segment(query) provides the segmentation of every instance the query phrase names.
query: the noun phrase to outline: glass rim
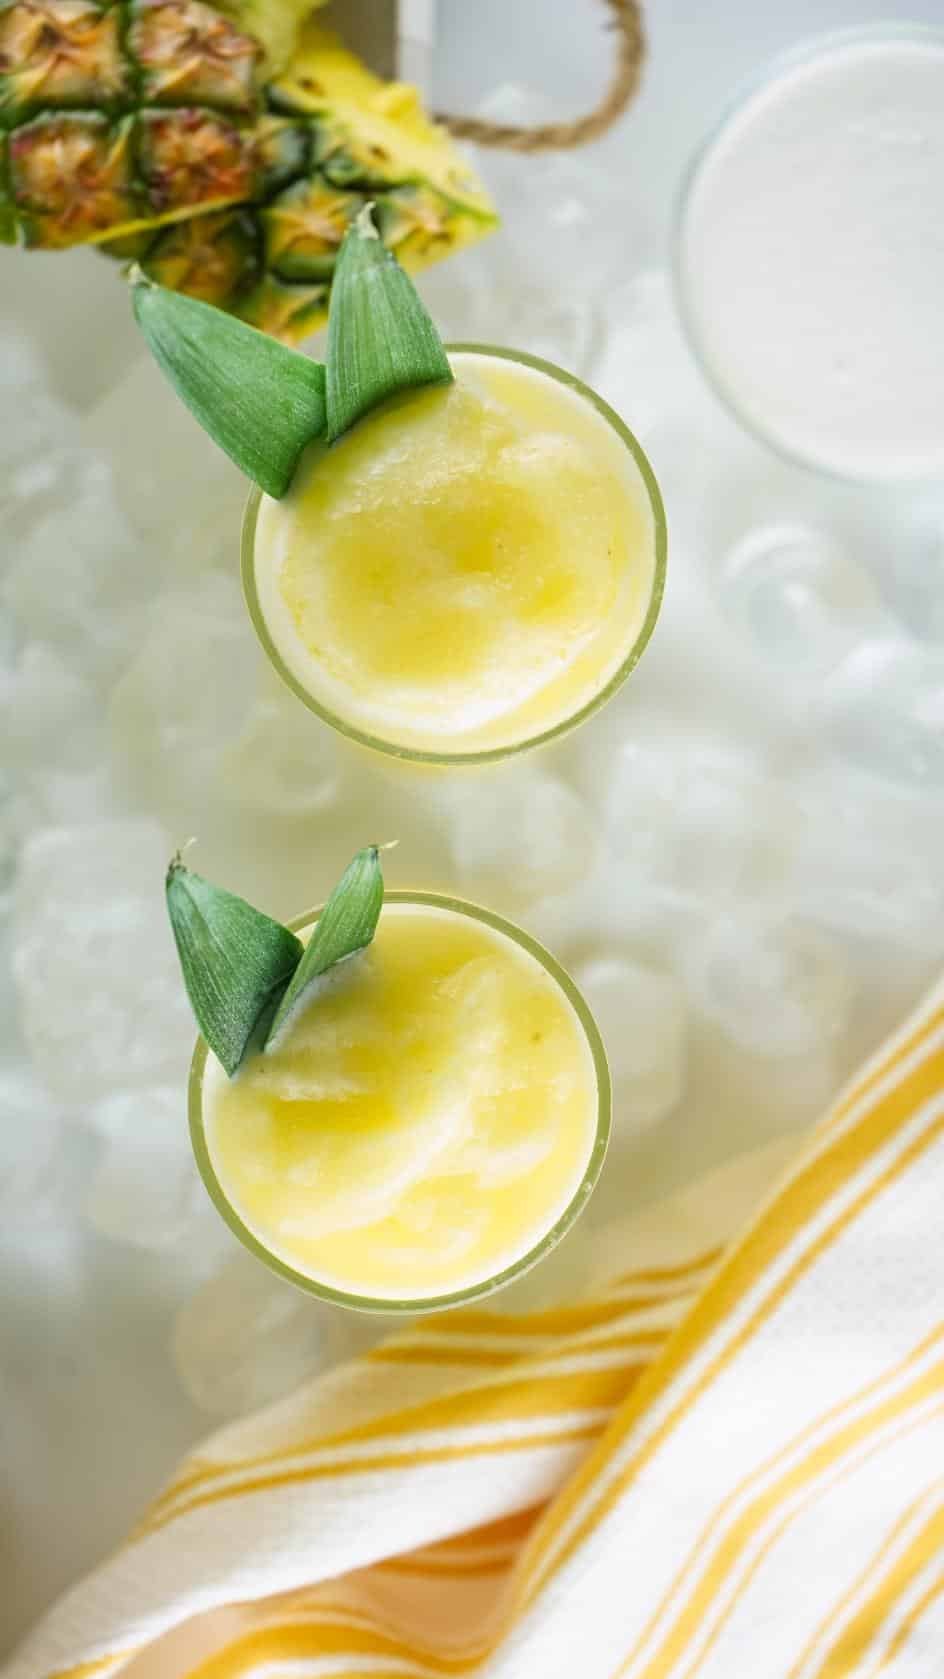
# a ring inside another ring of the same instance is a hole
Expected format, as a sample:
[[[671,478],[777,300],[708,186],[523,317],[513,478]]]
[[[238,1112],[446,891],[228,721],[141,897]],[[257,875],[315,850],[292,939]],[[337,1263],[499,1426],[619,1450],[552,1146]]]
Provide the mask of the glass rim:
[[[533,957],[562,990],[577,1017],[593,1061],[597,1098],[597,1121],[592,1146],[575,1191],[554,1223],[524,1255],[491,1276],[457,1291],[402,1300],[355,1293],[325,1285],[277,1256],[243,1221],[224,1191],[211,1160],[203,1122],[203,1080],[209,1049],[202,1036],[198,1037],[192,1057],[188,1085],[188,1113],[191,1142],[200,1176],[214,1206],[241,1243],[273,1271],[307,1293],[332,1304],[364,1313],[397,1316],[414,1316],[469,1304],[492,1294],[526,1273],[557,1247],[584,1209],[600,1176],[610,1136],[612,1115],[612,1090],[608,1061],[600,1030],[586,1000],[568,972],[542,944],[507,918],[467,900],[436,892],[394,890],[385,893],[384,902],[428,906],[475,919],[507,937]],[[285,923],[296,932],[316,919],[324,905],[320,905]]]
[[[944,28],[936,24],[878,19],[871,22],[819,32],[774,53],[759,66],[739,78],[715,114],[685,167],[675,198],[669,237],[669,269],[678,317],[697,366],[726,411],[744,431],[786,463],[803,468],[836,485],[893,489],[920,488],[938,481],[940,470],[933,468],[919,475],[881,474],[843,470],[782,441],[734,396],[705,348],[690,303],[690,291],[683,274],[682,248],[687,214],[692,194],[716,144],[753,97],[793,69],[855,44],[914,41],[944,46]]]
[[[256,635],[278,676],[307,708],[340,734],[362,746],[410,762],[445,766],[482,765],[545,745],[576,728],[606,704],[621,687],[639,661],[653,633],[663,599],[667,565],[667,522],[661,492],[647,455],[635,435],[606,400],[575,375],[547,360],[508,347],[456,341],[445,346],[448,353],[484,355],[517,363],[543,373],[583,397],[610,426],[631,455],[642,480],[653,521],[654,569],[645,618],[623,661],[599,691],[575,711],[552,726],[510,744],[465,751],[421,749],[388,740],[346,720],[313,695],[287,665],[272,638],[259,601],[255,575],[254,552],[256,525],[264,491],[257,486],[251,488],[244,511],[241,535],[241,577],[245,601]]]

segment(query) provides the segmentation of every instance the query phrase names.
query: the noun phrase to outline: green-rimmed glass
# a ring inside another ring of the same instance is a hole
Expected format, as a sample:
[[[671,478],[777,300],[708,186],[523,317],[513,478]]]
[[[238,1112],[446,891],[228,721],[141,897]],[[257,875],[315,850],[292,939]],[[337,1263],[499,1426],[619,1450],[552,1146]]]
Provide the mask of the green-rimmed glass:
[[[505,936],[534,958],[559,987],[574,1011],[592,1055],[597,1091],[597,1119],[594,1137],[583,1175],[567,1207],[535,1245],[507,1268],[466,1288],[440,1295],[400,1300],[357,1295],[329,1287],[288,1264],[275,1254],[246,1226],[230,1202],[212,1164],[204,1128],[203,1083],[208,1051],[205,1041],[199,1038],[192,1059],[189,1087],[189,1121],[194,1154],[206,1188],[218,1211],[243,1244],[271,1269],[306,1292],[330,1302],[364,1312],[413,1315],[467,1304],[493,1293],[531,1269],[558,1245],[584,1208],[598,1180],[608,1144],[611,1120],[611,1085],[606,1055],[599,1030],[584,998],[566,971],[536,940],[504,918],[474,904],[435,893],[392,891],[384,896],[387,903],[433,907],[478,921]],[[295,932],[309,926],[321,911],[314,909],[288,923]]]
[[[271,637],[258,595],[255,570],[255,536],[262,491],[255,487],[250,494],[243,519],[241,550],[242,582],[247,605],[256,632],[276,672],[301,701],[325,722],[349,738],[369,748],[413,762],[437,764],[471,764],[492,762],[555,740],[590,717],[616,693],[640,659],[654,629],[664,592],[667,554],[667,534],[665,512],[657,481],[642,447],[615,411],[585,383],[554,364],[520,352],[487,345],[462,343],[446,346],[450,354],[472,354],[512,362],[542,373],[578,394],[605,420],[628,451],[637,469],[652,521],[654,556],[651,588],[643,623],[619,666],[594,696],[571,714],[533,736],[480,750],[422,749],[380,737],[346,720],[315,697],[289,668]]]

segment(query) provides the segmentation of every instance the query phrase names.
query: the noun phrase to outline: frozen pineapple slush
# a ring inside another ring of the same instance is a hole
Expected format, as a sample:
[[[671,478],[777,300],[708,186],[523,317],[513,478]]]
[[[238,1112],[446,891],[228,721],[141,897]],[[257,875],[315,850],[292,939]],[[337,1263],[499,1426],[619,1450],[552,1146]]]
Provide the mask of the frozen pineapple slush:
[[[200,1126],[212,1174],[224,1200],[260,1246],[302,1278],[365,1302],[419,1303],[477,1288],[524,1259],[587,1195],[602,1162],[609,1116],[609,1087],[602,1047],[586,1008],[551,959],[497,919],[447,900],[393,895],[384,904],[376,937],[367,950],[331,969],[275,1049],[249,1057],[233,1080],[209,1054],[202,1080]]]
[[[308,451],[284,500],[263,499],[247,522],[246,577],[250,608],[270,651],[301,695],[348,732],[393,750],[442,757],[499,753],[533,742],[583,714],[630,668],[652,630],[661,594],[666,532],[659,494],[643,454],[618,419],[585,388],[553,369],[498,351],[453,351],[454,384],[399,396],[369,415],[329,450]]]

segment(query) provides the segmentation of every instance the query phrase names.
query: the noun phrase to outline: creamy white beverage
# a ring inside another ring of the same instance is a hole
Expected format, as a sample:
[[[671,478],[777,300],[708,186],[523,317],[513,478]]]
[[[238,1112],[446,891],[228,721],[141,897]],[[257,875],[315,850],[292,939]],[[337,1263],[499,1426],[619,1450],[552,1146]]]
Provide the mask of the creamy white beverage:
[[[683,208],[677,254],[681,306],[692,339],[718,389],[742,419],[788,453],[843,476],[876,480],[915,480],[944,473],[944,36],[926,30],[888,28],[824,41],[793,57],[744,99],[712,138],[695,168]]]

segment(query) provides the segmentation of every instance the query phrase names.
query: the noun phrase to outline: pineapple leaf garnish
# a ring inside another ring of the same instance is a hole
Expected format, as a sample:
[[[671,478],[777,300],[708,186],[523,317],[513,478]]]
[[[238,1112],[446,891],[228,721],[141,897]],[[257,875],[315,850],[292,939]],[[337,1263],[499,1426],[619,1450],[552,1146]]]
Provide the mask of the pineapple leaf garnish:
[[[385,398],[407,389],[450,382],[454,376],[438,333],[410,278],[383,243],[374,225],[369,205],[363,208],[348,230],[336,265],[330,302],[326,378],[327,435],[331,443]]]
[[[167,904],[186,989],[201,1033],[229,1076],[233,1077],[251,1049],[268,1048],[296,1011],[310,1000],[310,988],[328,969],[365,948],[374,938],[383,902],[384,889],[378,846],[357,853],[321,913],[306,947],[295,934],[236,895],[215,886],[187,868],[178,853],[169,865],[166,880]]]
[[[208,304],[155,283],[134,263],[129,270],[135,318],[159,366],[205,430],[249,478],[276,500],[288,492],[301,452],[315,439],[331,444],[388,396],[427,385],[452,382],[453,372],[435,327],[412,282],[377,233],[368,204],[349,227],[336,266],[330,303],[327,367]]]
[[[167,905],[185,984],[200,1031],[230,1077],[235,1074],[252,1045],[261,1039],[302,955],[302,942],[290,931],[237,896],[215,886],[185,867],[179,855],[171,861],[166,878]]]
[[[323,435],[326,417],[325,366],[212,306],[154,283],[135,264],[130,271],[134,315],[159,366],[201,425],[238,467],[273,498],[280,499],[289,488],[300,454],[312,439]]]
[[[331,968],[369,945],[375,934],[383,904],[384,886],[378,846],[370,846],[355,856],[325,905],[270,1025],[265,1045],[268,1049],[282,1033],[291,1017],[308,1001],[314,983]]]

